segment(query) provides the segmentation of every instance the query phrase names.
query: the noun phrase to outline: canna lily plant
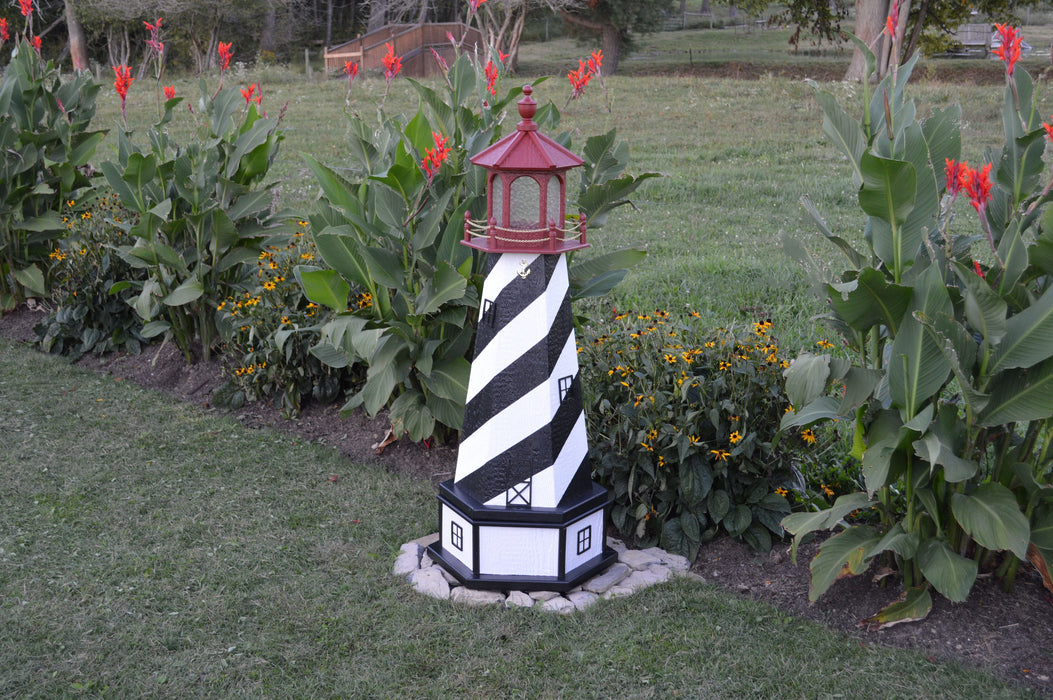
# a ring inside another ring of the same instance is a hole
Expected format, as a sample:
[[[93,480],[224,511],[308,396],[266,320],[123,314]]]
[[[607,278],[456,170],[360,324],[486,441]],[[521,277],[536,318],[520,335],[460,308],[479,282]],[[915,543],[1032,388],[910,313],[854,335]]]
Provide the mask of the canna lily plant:
[[[521,93],[517,87],[498,99],[491,90],[493,83],[484,67],[462,54],[445,73],[443,87],[437,89],[412,81],[422,104],[412,117],[386,115],[380,108],[375,126],[349,114],[349,163],[340,169],[307,159],[323,193],[309,216],[318,251],[330,270],[303,264],[296,273],[307,297],[332,312],[312,353],[333,368],[357,363],[368,368],[365,382],[343,407],[346,412],[360,407],[371,416],[387,407],[394,436],[408,435],[412,441],[446,437],[461,427],[469,370],[468,362],[484,269],[481,255],[462,245],[466,213],[477,219],[485,215],[485,172],[472,167],[468,159],[501,137],[502,114]],[[598,226],[651,174],[627,175],[628,148],[611,133],[587,139],[582,152],[586,163],[576,203],[593,227]],[[571,293],[580,297],[608,292],[645,253],[625,248],[570,266]],[[540,107],[535,119],[545,130],[558,125],[558,110],[548,105]],[[368,307],[350,303],[352,293],[369,297]],[[569,134],[559,137],[569,147]]]
[[[1002,27],[1006,81],[1003,108],[1005,145],[978,168],[961,162],[960,109],[938,109],[922,120],[904,91],[917,57],[895,68],[864,101],[862,118],[852,118],[830,94],[817,90],[826,132],[850,162],[866,224],[866,248],[860,250],[830,230],[808,200],[801,200],[818,225],[820,236],[842,252],[848,266],[835,273],[797,241],[785,241],[791,253],[825,271],[820,287],[830,307],[826,319],[840,333],[849,357],[804,353],[785,371],[787,394],[796,410],[783,417],[782,429],[835,421],[852,427],[852,455],[861,461],[866,491],[840,497],[828,510],[788,515],[782,522],[797,543],[818,530],[832,530],[812,562],[810,598],[816,600],[841,576],[860,574],[877,558],[896,565],[903,576],[900,598],[866,622],[876,628],[924,617],[932,607],[932,590],[955,602],[965,600],[980,572],[994,572],[1010,586],[1022,561],[1033,563],[1053,592],[1053,327],[1053,177],[1042,158],[1050,128],[1035,110],[1035,83],[1018,65],[1019,43],[1014,29]],[[874,69],[874,55],[865,49],[870,74]],[[966,199],[965,217],[954,218]]]

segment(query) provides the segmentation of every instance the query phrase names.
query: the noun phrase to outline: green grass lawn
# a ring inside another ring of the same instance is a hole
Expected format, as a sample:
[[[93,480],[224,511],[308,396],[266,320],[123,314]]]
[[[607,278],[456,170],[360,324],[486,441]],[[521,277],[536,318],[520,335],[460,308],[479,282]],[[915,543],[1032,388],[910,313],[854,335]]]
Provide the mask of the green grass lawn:
[[[342,460],[334,451],[267,431],[245,429],[234,420],[83,370],[0,339],[0,621],[0,697],[262,697],[729,697],[1018,697],[1025,693],[975,670],[927,661],[922,655],[857,641],[694,580],[680,579],[567,617],[530,610],[471,609],[422,597],[390,572],[399,544],[435,530],[435,495],[427,485]]]

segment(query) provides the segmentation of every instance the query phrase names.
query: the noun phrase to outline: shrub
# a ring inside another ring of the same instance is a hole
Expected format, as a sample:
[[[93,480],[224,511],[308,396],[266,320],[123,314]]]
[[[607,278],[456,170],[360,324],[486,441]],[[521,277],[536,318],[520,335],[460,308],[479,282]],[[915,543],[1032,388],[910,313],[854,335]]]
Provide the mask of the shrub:
[[[121,207],[116,194],[103,189],[85,192],[88,201],[67,200],[62,221],[68,235],[49,253],[51,286],[49,298],[55,309],[35,328],[41,349],[47,352],[70,355],[73,360],[89,352],[100,353],[122,350],[137,354],[144,339],[141,334],[142,323],[132,306],[135,296],[127,279],[143,280],[146,274],[128,264],[116,251],[128,241],[122,226],[134,222],[134,215]]]
[[[694,558],[700,544],[723,531],[759,550],[769,550],[773,536],[782,536],[781,518],[789,512],[788,491],[804,492],[804,480],[795,463],[794,451],[808,446],[797,436],[777,447],[776,432],[788,402],[783,393],[780,373],[785,364],[769,321],[755,323],[751,328],[705,330],[695,315],[677,319],[661,310],[642,314],[620,313],[609,321],[586,323],[579,341],[591,456],[596,479],[613,491],[612,520],[621,532]]]
[[[255,286],[236,296],[228,296],[217,308],[220,328],[227,339],[223,359],[226,371],[233,385],[222,403],[235,408],[245,400],[279,395],[283,411],[288,415],[299,414],[304,398],[311,397],[322,402],[332,402],[346,386],[349,372],[326,365],[309,351],[319,341],[319,328],[325,317],[325,309],[305,298],[295,276],[294,269],[296,265],[317,264],[317,251],[308,233],[306,221],[301,221],[301,228],[284,247],[268,246],[258,255]],[[356,305],[364,309],[371,302],[365,294],[356,298]]]
[[[190,363],[196,341],[201,354],[206,360],[218,338],[215,315],[217,306],[228,297],[243,292],[254,271],[243,263],[255,261],[267,238],[277,234],[271,210],[274,197],[266,177],[283,137],[279,118],[269,118],[237,89],[223,89],[210,97],[202,81],[200,105],[190,116],[197,121],[197,138],[182,146],[173,140],[167,128],[182,97],[166,100],[162,118],[147,131],[148,148],[133,143],[130,132],[121,130],[118,137],[118,159],[101,165],[108,184],[117,192],[123,205],[139,217],[126,229],[133,243],[120,249],[127,262],[149,272],[145,282],[134,281],[140,291],[134,307],[145,322],[143,334],[149,338],[168,332]]]
[[[12,309],[27,293],[42,297],[47,293],[44,271],[49,267],[49,256],[65,230],[58,212],[71,193],[91,184],[85,169],[106,132],[88,130],[95,111],[95,99],[99,89],[87,72],[65,79],[52,61],[44,65],[33,48],[24,38],[20,38],[0,83],[0,310]]]
[[[1035,86],[1025,70],[1014,68],[1014,31],[1004,27],[1007,73],[1003,111],[1006,141],[997,160],[973,169],[960,161],[961,140],[958,109],[936,109],[930,118],[919,121],[903,90],[917,59],[893,70],[864,104],[862,120],[852,119],[828,93],[817,93],[826,117],[823,127],[847,156],[859,187],[859,204],[866,217],[867,247],[858,251],[819,222],[821,234],[846,254],[847,268],[821,284],[831,310],[827,319],[842,336],[851,361],[812,352],[797,358],[787,373],[787,390],[797,410],[782,421],[786,429],[839,420],[854,427],[852,455],[860,460],[865,492],[843,495],[824,512],[790,515],[782,523],[798,540],[819,529],[839,531],[824,542],[812,564],[811,600],[818,598],[840,576],[861,573],[876,556],[897,562],[906,586],[903,597],[870,620],[878,626],[924,617],[932,606],[930,588],[953,601],[965,601],[981,568],[993,570],[1011,584],[1020,560],[1031,559],[1053,591],[1053,457],[1049,453],[1053,408],[1053,237],[1052,183],[1042,184],[1044,143],[1053,126],[1041,124],[1034,103]],[[969,200],[978,227],[955,225],[954,206],[958,198]],[[845,525],[844,516],[856,511],[869,514],[868,522]]]

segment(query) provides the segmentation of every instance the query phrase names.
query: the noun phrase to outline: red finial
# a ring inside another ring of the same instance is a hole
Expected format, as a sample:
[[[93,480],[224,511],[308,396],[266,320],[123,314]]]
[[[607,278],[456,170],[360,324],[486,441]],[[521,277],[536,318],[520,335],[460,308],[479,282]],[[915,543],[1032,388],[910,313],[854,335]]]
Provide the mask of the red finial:
[[[522,121],[517,125],[517,129],[521,131],[533,131],[537,129],[537,125],[532,120],[537,110],[537,103],[530,97],[534,89],[529,85],[524,85],[522,91],[524,96],[518,103],[518,108]]]

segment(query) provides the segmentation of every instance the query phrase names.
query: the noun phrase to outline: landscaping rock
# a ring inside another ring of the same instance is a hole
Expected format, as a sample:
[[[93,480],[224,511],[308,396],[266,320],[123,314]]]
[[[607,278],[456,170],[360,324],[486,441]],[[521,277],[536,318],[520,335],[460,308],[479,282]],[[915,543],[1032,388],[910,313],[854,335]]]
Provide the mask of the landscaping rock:
[[[603,573],[596,577],[586,582],[583,586],[583,590],[597,594],[601,594],[620,582],[628,576],[632,570],[629,566],[621,562],[616,562]]]
[[[521,591],[511,591],[508,595],[505,601],[505,606],[510,608],[513,607],[522,607],[526,608],[533,607],[536,601],[529,595]]]
[[[528,593],[533,600],[540,602],[545,602],[559,596],[559,593],[551,591],[536,591]]]
[[[542,610],[558,612],[564,614],[568,614],[576,610],[575,604],[566,598],[561,596],[557,596],[541,603],[540,605]]]
[[[397,558],[394,565],[394,573],[397,575],[406,575],[420,568],[420,557],[419,552],[407,551],[403,551]]]
[[[426,569],[431,567],[435,564],[426,551],[423,551],[420,560],[419,568]]]
[[[656,557],[663,563],[670,567],[674,572],[687,572],[690,568],[690,562],[686,557],[668,552],[656,547],[640,550]]]
[[[662,564],[661,559],[642,550],[627,550],[619,553],[619,561],[626,564],[636,570],[643,570],[654,564]]]
[[[568,594],[566,597],[574,606],[577,610],[583,610],[595,603],[600,599],[597,594],[587,591],[582,590],[577,592]]]
[[[450,600],[455,602],[464,604],[475,607],[489,605],[505,605],[506,597],[502,593],[495,591],[490,591],[469,589],[459,585],[450,592]]]
[[[418,569],[410,573],[407,579],[413,587],[416,590],[422,594],[431,597],[445,600],[450,598],[450,585],[435,566],[428,569]]]

